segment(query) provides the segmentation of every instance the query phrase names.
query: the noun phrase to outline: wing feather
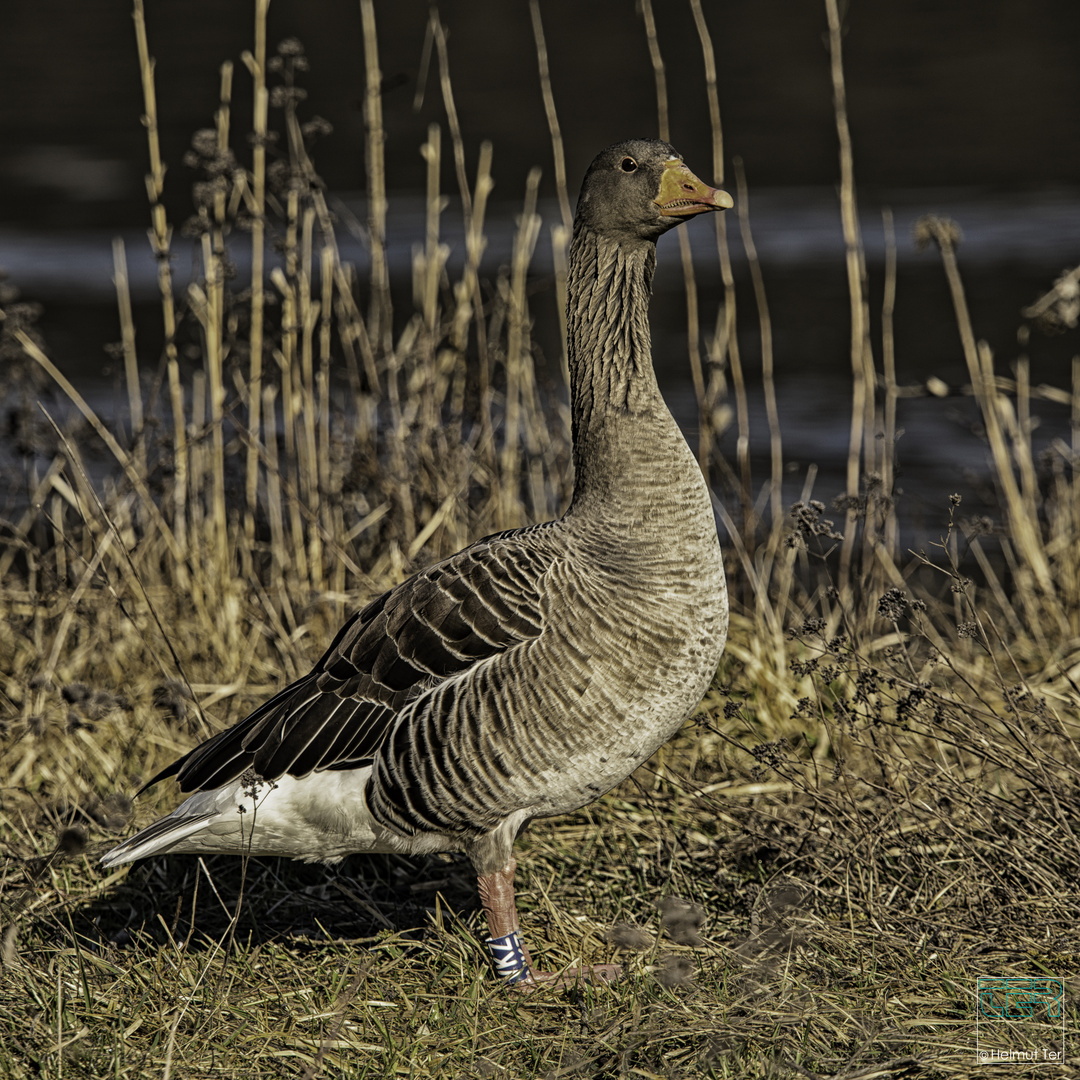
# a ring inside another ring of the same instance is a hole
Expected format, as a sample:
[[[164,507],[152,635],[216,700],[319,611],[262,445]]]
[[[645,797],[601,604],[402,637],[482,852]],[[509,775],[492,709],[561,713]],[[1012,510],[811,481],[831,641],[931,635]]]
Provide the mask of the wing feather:
[[[557,522],[487,537],[376,598],[345,623],[312,671],[271,698],[238,724],[203,743],[155,777],[150,783],[175,774],[183,791],[206,790],[226,784],[250,769],[270,780],[286,774],[301,777],[318,770],[348,768],[372,759],[401,710],[423,693],[481,661],[542,634],[544,576],[565,551]]]
[[[343,723],[343,711],[351,715],[356,711],[356,702],[349,699],[323,694],[309,710],[309,715],[298,728],[304,734],[283,749],[281,745],[263,769],[256,757],[255,769],[261,773],[289,772],[297,776],[307,775],[316,769],[343,730],[349,730]],[[302,746],[302,740],[306,736],[307,744]]]

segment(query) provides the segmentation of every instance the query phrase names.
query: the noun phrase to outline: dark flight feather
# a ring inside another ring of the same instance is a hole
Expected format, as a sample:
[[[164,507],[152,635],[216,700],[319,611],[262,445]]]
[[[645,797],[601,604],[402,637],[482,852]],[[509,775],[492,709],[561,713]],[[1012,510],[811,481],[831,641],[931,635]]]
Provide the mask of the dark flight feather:
[[[162,771],[146,786],[175,775],[183,792],[207,790],[225,785],[251,768],[263,779],[272,780],[283,775],[302,777],[316,770],[352,768],[373,758],[401,710],[430,688],[486,659],[541,634],[543,623],[540,609],[543,577],[560,553],[559,545],[542,543],[547,525],[501,533],[479,541],[377,597],[345,624],[312,671],[274,696],[233,727],[208,740]]]

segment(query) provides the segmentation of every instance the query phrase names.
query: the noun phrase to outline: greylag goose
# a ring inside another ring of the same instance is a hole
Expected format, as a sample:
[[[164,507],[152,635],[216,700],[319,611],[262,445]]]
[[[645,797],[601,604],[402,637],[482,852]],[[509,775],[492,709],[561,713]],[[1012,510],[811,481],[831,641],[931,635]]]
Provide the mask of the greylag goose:
[[[149,782],[173,776],[190,797],[175,810],[103,856],[106,867],[164,852],[269,854],[330,863],[355,852],[465,852],[475,868],[497,972],[523,990],[552,977],[536,971],[521,937],[515,903],[513,843],[520,829],[534,818],[568,813],[589,803],[623,780],[676,732],[698,704],[717,668],[728,628],[725,578],[710,497],[698,465],[660,394],[653,368],[648,313],[657,237],[691,216],[732,206],[730,195],[700,182],[666,142],[631,139],[599,153],[585,175],[571,245],[567,306],[575,480],[572,503],[560,519],[483,538],[382,594],[347,621],[313,669],[235,725],[193,749]],[[612,964],[573,972],[573,978],[614,978]]]

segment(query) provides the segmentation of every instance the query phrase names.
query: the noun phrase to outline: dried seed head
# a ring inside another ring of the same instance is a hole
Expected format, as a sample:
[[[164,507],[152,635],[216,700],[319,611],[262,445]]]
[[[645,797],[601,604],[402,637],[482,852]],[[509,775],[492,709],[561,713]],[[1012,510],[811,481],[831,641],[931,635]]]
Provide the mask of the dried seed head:
[[[661,902],[660,906],[662,927],[671,939],[678,944],[696,946],[702,944],[702,939],[698,931],[707,917],[704,908],[696,902],[675,896],[666,896]]]
[[[121,707],[119,698],[104,691],[95,691],[83,705],[83,710],[88,721],[92,723],[102,720],[114,711],[118,711]]]
[[[655,977],[661,985],[670,988],[691,983],[696,973],[696,965],[690,957],[669,954],[661,957]]]
[[[81,729],[91,728],[93,725],[85,719],[82,716],[76,709],[69,709],[66,715],[66,720],[65,724],[67,733],[72,734]]]
[[[813,499],[808,505],[798,501],[791,507],[790,512],[797,535],[806,541],[817,535],[829,539],[843,539],[842,534],[835,532],[833,520],[822,519],[826,509],[825,504]]]
[[[296,37],[289,37],[284,39],[278,44],[277,49],[278,54],[282,56],[293,57],[303,55],[304,48],[301,42]]]
[[[629,951],[640,952],[648,950],[653,944],[654,939],[647,931],[628,923],[620,922],[614,924],[606,936],[607,940],[617,948]]]
[[[186,685],[175,680],[169,680],[155,687],[153,694],[153,704],[162,710],[172,714],[173,719],[180,722],[185,719],[188,707],[187,702],[192,698]]]
[[[216,129],[198,129],[192,137],[191,145],[194,152],[202,158],[214,158],[218,152],[218,137]]]
[[[906,612],[909,602],[907,597],[901,589],[893,587],[886,591],[879,599],[877,610],[878,616],[896,623]]]
[[[123,794],[115,793],[100,802],[96,802],[90,807],[86,808],[87,815],[100,826],[110,831],[120,831],[129,825],[134,815],[132,800]]]
[[[330,122],[319,116],[314,116],[312,119],[304,123],[301,127],[301,131],[305,139],[312,139],[325,136],[331,134],[333,130],[333,126]]]
[[[917,248],[922,251],[932,242],[942,249],[953,249],[958,246],[962,239],[962,231],[956,222],[948,218],[939,217],[935,215],[925,215],[916,221],[913,231],[913,237]]]
[[[62,830],[57,839],[56,854],[70,856],[81,854],[86,849],[86,835],[83,829],[76,827],[70,827]]]

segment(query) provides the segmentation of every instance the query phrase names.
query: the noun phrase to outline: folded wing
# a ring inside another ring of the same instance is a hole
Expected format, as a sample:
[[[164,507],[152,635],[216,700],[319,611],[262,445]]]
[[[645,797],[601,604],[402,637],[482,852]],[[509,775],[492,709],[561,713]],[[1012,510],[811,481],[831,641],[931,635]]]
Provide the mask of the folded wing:
[[[300,778],[316,770],[355,768],[371,761],[400,710],[429,689],[489,658],[543,634],[543,578],[562,552],[557,522],[487,537],[379,596],[346,623],[310,673],[287,687],[233,727],[208,740],[158,774],[150,783],[175,775],[183,791],[209,790],[231,782],[249,769],[268,781],[286,774]]]

